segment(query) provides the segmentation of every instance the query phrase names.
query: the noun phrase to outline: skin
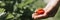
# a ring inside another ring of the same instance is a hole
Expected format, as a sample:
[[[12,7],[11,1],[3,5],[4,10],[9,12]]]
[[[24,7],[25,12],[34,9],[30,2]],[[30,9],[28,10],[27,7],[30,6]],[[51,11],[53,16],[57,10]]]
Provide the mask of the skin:
[[[40,15],[38,15],[35,13],[32,14],[32,17],[34,20],[39,19],[50,17],[53,17],[56,13],[59,7],[59,4],[60,0],[50,0],[48,4],[47,4],[45,8],[42,9],[46,12],[44,14]],[[38,9],[35,10],[35,11],[36,12]]]

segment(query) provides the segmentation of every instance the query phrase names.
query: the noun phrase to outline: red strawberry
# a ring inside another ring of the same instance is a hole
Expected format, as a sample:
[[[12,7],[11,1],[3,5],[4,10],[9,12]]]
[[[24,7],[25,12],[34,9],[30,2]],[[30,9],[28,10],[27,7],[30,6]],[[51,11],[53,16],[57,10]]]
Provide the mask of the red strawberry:
[[[38,15],[43,14],[44,14],[45,11],[42,9],[38,9],[36,12]]]

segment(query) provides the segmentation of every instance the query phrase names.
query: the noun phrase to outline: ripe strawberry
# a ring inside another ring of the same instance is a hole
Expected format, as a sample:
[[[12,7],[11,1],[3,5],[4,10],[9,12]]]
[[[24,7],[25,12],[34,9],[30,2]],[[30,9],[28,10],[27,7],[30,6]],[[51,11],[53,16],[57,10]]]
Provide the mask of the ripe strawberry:
[[[44,14],[45,11],[42,9],[38,9],[36,12],[38,15],[43,14]]]

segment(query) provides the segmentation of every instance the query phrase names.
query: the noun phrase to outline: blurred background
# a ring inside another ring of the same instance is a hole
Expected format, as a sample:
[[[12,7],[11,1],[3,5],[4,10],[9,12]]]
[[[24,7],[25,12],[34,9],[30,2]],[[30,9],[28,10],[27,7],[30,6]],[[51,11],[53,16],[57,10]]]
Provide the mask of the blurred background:
[[[31,16],[32,18],[32,13],[38,8],[44,8],[49,1],[50,0],[0,0],[0,20],[32,20],[32,19]],[[54,17],[50,17],[45,19],[40,19],[43,20],[60,20],[60,6],[58,10],[58,11]]]

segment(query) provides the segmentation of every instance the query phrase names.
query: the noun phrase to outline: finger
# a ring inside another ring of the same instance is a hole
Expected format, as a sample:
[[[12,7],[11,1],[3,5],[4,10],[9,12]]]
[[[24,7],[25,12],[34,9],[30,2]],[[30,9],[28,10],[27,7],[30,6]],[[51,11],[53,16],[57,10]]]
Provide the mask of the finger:
[[[35,19],[40,18],[46,17],[48,15],[45,13],[41,15],[35,15],[34,17]]]
[[[38,14],[34,13],[32,14],[32,18],[33,18]]]

